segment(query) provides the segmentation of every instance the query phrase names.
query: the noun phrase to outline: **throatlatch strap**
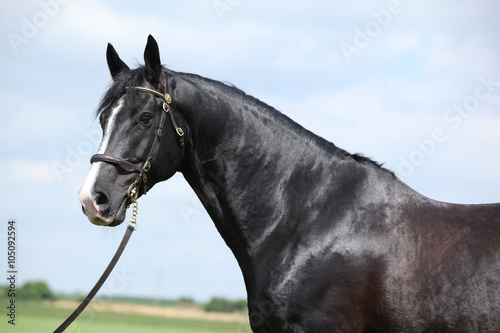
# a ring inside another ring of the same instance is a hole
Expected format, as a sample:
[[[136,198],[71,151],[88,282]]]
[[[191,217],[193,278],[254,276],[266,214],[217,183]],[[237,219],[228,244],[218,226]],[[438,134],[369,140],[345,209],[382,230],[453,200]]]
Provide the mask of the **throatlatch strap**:
[[[111,261],[96,284],[79,306],[75,310],[54,332],[55,333],[63,332],[79,315],[83,311],[93,298],[102,286],[115,266],[128,242],[132,233],[135,229],[134,225],[128,224],[125,234],[116,252]]]

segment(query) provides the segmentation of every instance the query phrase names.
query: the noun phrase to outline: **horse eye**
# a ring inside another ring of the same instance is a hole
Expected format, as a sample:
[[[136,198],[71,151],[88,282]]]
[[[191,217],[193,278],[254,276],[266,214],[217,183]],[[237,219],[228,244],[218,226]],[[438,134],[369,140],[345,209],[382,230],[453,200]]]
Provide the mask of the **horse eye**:
[[[142,124],[147,124],[151,123],[151,122],[153,118],[150,114],[144,114],[140,116],[139,121]]]

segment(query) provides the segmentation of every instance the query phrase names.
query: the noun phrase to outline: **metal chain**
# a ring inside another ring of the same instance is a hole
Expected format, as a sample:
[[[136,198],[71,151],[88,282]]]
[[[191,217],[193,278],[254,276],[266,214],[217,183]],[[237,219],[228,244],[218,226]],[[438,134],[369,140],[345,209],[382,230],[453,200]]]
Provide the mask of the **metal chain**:
[[[137,220],[138,208],[138,200],[137,202],[138,194],[137,184],[135,181],[129,188],[127,192],[127,195],[130,199],[133,206],[131,219],[130,220],[127,224],[127,228],[131,223],[133,225],[135,229],[133,230],[137,230],[138,226]]]
[[[136,231],[138,227],[138,224],[136,220],[138,212],[138,203],[136,199],[134,199],[132,203],[133,203],[132,216],[130,220],[127,224],[127,228],[130,224],[133,224],[135,228]]]

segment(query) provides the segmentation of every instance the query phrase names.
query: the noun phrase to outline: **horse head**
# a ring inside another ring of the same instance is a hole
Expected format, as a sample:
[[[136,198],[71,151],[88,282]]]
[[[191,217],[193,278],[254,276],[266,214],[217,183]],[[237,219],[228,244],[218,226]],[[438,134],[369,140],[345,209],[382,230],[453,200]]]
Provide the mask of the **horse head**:
[[[144,194],[158,182],[168,179],[180,169],[184,154],[184,132],[178,123],[184,125],[182,117],[175,109],[175,101],[172,97],[174,87],[173,80],[161,65],[158,46],[153,37],[149,36],[144,55],[145,65],[132,70],[122,61],[112,45],[108,43],[107,54],[107,61],[113,82],[103,98],[97,113],[104,134],[97,154],[92,157],[90,171],[82,188],[79,193],[79,197],[83,211],[92,223],[98,225],[116,226],[124,221],[126,209],[132,201],[131,190],[136,192],[136,198]]]

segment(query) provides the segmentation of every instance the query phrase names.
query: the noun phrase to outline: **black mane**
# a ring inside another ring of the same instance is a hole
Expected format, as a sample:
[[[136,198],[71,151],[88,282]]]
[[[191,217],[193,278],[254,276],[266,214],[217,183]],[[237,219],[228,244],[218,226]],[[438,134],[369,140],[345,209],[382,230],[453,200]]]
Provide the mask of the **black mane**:
[[[337,154],[344,157],[349,157],[355,160],[356,162],[364,164],[369,164],[381,169],[387,171],[395,177],[394,172],[383,167],[383,163],[379,163],[370,158],[358,153],[352,154],[336,146],[332,143],[311,132],[300,125],[281,112],[256,98],[248,94],[231,83],[209,79],[196,74],[178,73],[183,76],[183,78],[195,83],[202,82],[206,83],[208,82],[213,85],[218,87],[223,90],[232,94],[236,94],[256,105],[261,109],[266,110],[276,119],[280,121],[286,121],[306,138],[317,140],[323,142],[318,142],[320,145],[334,147]]]
[[[215,80],[203,77],[197,74],[187,73],[174,73],[184,79],[191,82],[196,85],[207,84],[207,83],[216,87],[227,93],[245,98],[248,102],[252,103],[262,110],[266,110],[270,114],[277,120],[287,122],[305,137],[313,140],[317,140],[318,144],[326,148],[325,146],[334,147],[336,154],[345,157],[349,157],[362,164],[369,164],[386,171],[396,177],[392,171],[383,167],[383,163],[379,163],[361,154],[352,154],[336,146],[332,143],[311,132],[300,125],[281,112],[258,99],[248,94],[231,83]],[[147,76],[147,70],[145,66],[141,66],[135,69],[123,71],[116,76],[115,80],[110,86],[102,98],[94,116],[97,117],[117,100],[127,92],[132,98],[137,90],[127,91],[126,87],[133,86],[139,86],[143,84]]]

